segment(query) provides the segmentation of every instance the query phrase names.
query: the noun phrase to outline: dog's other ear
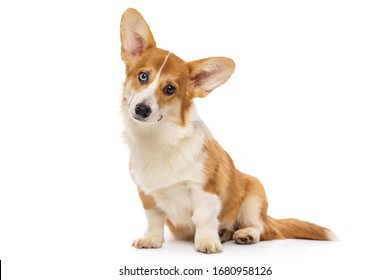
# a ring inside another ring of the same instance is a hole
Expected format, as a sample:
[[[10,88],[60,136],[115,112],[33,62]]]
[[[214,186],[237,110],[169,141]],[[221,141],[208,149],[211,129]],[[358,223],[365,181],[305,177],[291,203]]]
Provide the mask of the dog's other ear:
[[[155,41],[148,25],[140,13],[136,9],[128,8],[124,13],[121,20],[120,33],[122,46],[121,47],[121,56],[123,61],[128,62],[132,62],[135,58],[139,56],[146,50],[151,47],[155,47],[156,45]]]
[[[194,61],[188,63],[190,72],[190,91],[189,93],[191,98],[198,97],[202,98],[207,96],[210,92],[219,86],[226,82],[233,72],[235,67],[234,61],[229,58],[223,57],[212,57],[208,58]]]

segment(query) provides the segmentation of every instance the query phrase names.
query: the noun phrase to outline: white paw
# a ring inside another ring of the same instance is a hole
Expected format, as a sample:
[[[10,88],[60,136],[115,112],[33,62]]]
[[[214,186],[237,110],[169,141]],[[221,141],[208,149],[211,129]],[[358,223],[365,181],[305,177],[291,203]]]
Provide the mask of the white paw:
[[[149,237],[143,237],[138,239],[137,239],[133,242],[132,246],[139,249],[144,248],[161,248],[164,241],[164,239],[163,238]]]
[[[238,230],[234,233],[233,238],[237,244],[253,244],[259,242],[259,233],[257,229],[248,227],[250,228],[246,228]]]
[[[219,239],[207,238],[209,239],[201,239],[196,241],[195,244],[196,250],[203,253],[217,253],[222,251],[222,247],[221,243]]]

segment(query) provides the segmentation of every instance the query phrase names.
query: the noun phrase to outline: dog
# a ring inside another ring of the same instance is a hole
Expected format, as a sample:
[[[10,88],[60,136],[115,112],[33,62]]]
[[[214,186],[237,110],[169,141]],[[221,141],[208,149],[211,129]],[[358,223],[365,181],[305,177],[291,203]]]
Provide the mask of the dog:
[[[307,222],[295,219],[275,219],[267,215],[268,204],[263,186],[259,180],[236,169],[232,160],[226,151],[220,146],[204,123],[197,114],[193,99],[206,97],[209,93],[227,81],[234,71],[235,63],[228,57],[213,57],[187,62],[170,52],[156,47],[156,43],[147,23],[137,10],[130,8],[123,13],[120,26],[121,48],[121,57],[125,64],[126,72],[121,103],[121,108],[125,128],[124,137],[130,149],[130,174],[137,187],[147,218],[147,228],[143,236],[132,243],[135,248],[160,248],[164,241],[164,228],[166,224],[176,238],[183,240],[193,240],[197,251],[205,253],[217,253],[222,251],[221,243],[232,240],[239,244],[253,244],[260,241],[287,238],[295,238],[319,240],[332,240],[333,233],[326,228]]]

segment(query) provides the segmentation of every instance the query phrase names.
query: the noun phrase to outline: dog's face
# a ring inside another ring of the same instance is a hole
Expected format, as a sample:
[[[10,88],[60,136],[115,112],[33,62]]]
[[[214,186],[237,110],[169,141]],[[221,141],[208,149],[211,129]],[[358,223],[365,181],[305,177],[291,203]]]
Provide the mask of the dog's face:
[[[182,60],[173,54],[157,48],[150,48],[144,52],[144,54],[131,65],[127,71],[127,77],[124,96],[126,100],[128,114],[135,120],[147,124],[154,124],[165,119],[185,121],[185,113],[191,103],[191,98],[187,95],[188,89],[189,72],[187,63]]]
[[[142,124],[158,124],[168,120],[186,126],[188,112],[194,97],[205,97],[214,89],[225,82],[234,71],[234,63],[231,59],[222,57],[215,57],[194,61],[187,63],[172,53],[158,48],[148,25],[141,15],[135,9],[128,9],[123,15],[121,23],[122,58],[126,66],[126,77],[123,98],[123,109],[128,118]]]

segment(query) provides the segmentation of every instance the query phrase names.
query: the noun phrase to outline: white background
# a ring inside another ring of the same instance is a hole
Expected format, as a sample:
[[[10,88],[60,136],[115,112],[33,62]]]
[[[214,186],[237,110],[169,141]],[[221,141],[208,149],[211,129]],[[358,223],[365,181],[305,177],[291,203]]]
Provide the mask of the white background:
[[[351,279],[358,276],[380,279],[388,278],[389,222],[388,190],[390,186],[390,9],[386,1],[142,1],[1,1],[0,8],[0,253],[3,279],[131,279],[117,274],[123,266],[202,268],[211,270],[213,266],[272,266],[272,279]],[[119,108],[124,69],[120,56],[119,23],[122,14],[127,7],[136,7],[149,23],[159,47],[170,50],[187,61],[212,56],[228,56],[236,62],[236,70],[230,80],[205,99],[197,101],[198,111],[219,142],[230,154],[240,170],[258,176],[265,185],[270,206],[269,214],[277,218],[294,217],[314,222],[332,229],[339,237],[339,242],[322,242],[291,240],[264,242],[251,246],[224,244],[224,253],[213,255],[196,254],[192,244],[174,240],[167,231],[165,247],[154,250],[137,250],[131,247],[132,240],[143,234],[145,223],[142,207],[128,172],[128,150],[121,138],[122,124]]]

